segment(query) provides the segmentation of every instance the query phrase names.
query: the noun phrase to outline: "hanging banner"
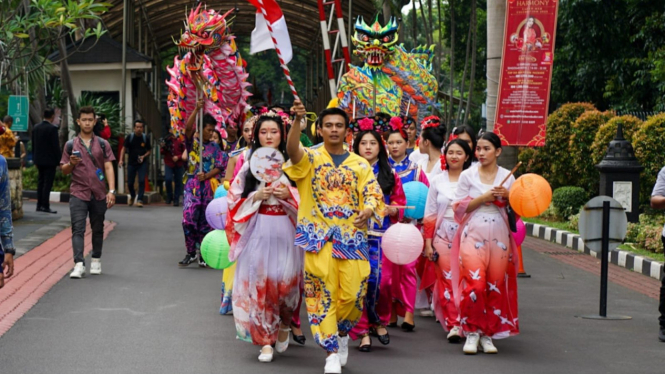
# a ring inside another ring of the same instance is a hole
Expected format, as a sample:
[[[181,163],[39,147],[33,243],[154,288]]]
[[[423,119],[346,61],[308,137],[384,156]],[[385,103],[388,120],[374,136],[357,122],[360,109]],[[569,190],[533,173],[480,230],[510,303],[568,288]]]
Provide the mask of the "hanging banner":
[[[533,146],[541,146],[545,145],[546,125],[550,95],[550,86],[554,56],[555,36],[559,0],[507,0],[502,64],[496,110],[494,131],[501,139],[504,145]]]

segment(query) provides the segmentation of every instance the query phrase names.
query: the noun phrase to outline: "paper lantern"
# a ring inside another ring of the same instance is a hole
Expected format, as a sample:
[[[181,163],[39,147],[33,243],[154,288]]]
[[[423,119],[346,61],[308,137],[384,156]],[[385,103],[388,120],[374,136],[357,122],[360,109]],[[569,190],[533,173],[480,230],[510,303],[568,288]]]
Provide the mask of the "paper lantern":
[[[516,222],[516,226],[517,230],[515,233],[511,232],[516,243],[519,247],[524,242],[526,235],[526,227],[524,223],[520,218]]]
[[[202,242],[200,251],[203,258],[207,265],[215,269],[225,269],[229,267],[233,264],[229,259],[230,246],[225,232],[221,230],[213,230],[205,236]]]
[[[398,223],[393,225],[384,233],[381,244],[384,255],[393,263],[399,265],[403,265],[411,263],[417,259],[421,255],[424,245],[423,237],[420,231],[415,225],[402,223]]]
[[[404,217],[412,219],[422,219],[424,216],[425,209],[428,192],[428,187],[424,183],[416,181],[404,183],[403,188],[407,202],[407,206],[412,206],[416,209],[404,209]]]
[[[222,183],[216,190],[214,194],[214,199],[223,198],[221,197],[226,197],[228,193],[228,191]]]
[[[211,227],[217,230],[223,230],[225,227],[227,217],[228,209],[228,202],[226,198],[218,198],[211,201],[206,209],[205,215],[208,223]]]
[[[550,205],[552,198],[552,191],[548,182],[541,176],[534,174],[524,174],[517,179],[513,184],[510,190],[509,197],[510,205],[517,214],[522,217],[535,217],[543,213]]]

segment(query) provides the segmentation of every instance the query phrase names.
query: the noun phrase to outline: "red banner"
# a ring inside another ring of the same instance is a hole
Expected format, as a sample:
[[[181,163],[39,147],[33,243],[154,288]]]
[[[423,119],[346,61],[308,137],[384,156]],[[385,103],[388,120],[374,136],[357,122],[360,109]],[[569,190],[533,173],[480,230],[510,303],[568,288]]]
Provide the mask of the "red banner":
[[[507,0],[506,16],[502,64],[496,110],[494,131],[501,139],[504,145],[543,146],[545,142],[546,125],[550,95],[550,87],[554,54],[556,24],[559,0]]]

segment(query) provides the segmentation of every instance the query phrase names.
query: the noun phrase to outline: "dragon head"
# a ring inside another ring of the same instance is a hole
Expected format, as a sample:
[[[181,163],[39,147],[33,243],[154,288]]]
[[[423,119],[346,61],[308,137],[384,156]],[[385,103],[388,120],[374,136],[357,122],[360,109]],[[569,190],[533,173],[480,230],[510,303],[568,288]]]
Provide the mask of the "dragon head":
[[[380,69],[383,65],[387,57],[394,52],[395,45],[398,41],[398,30],[399,26],[398,21],[395,17],[391,17],[388,23],[384,26],[381,25],[377,16],[372,25],[367,25],[362,16],[359,16],[355,25],[355,33],[352,37],[352,41],[356,49],[354,53],[362,57],[365,61],[366,65],[373,69]]]
[[[194,58],[189,60],[188,69],[192,71],[196,71],[200,70],[203,61],[202,57],[206,50],[221,47],[224,43],[228,41],[227,25],[226,18],[234,9],[233,9],[222,15],[212,10],[201,9],[201,4],[199,4],[196,9],[192,9],[189,14],[185,23],[185,32],[182,34],[179,42],[175,42],[178,47],[187,51],[191,51]]]

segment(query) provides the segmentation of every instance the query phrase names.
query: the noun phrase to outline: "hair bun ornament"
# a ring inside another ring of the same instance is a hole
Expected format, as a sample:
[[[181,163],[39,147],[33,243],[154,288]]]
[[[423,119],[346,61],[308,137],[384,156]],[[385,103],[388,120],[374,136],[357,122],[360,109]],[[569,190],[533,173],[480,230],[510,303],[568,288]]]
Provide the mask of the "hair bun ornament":
[[[382,132],[385,126],[384,121],[378,117],[366,117],[364,118],[350,120],[349,127],[355,134],[362,131],[371,131]]]
[[[439,117],[435,116],[429,116],[424,118],[421,122],[421,126],[422,130],[424,130],[428,128],[435,128],[440,126],[440,121]]]
[[[404,125],[403,121],[401,117],[392,117],[389,122],[390,127],[392,131],[399,131],[401,132],[404,126]]]
[[[443,153],[440,157],[441,169],[445,171],[447,167],[447,161],[445,153],[444,155]]]

